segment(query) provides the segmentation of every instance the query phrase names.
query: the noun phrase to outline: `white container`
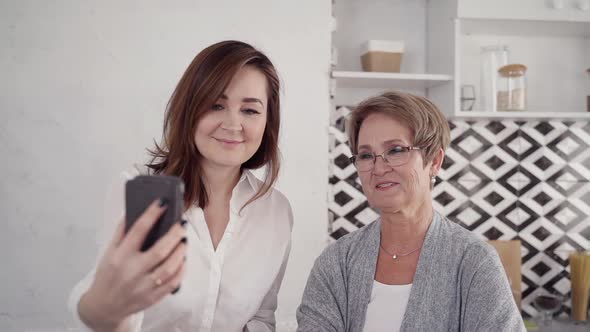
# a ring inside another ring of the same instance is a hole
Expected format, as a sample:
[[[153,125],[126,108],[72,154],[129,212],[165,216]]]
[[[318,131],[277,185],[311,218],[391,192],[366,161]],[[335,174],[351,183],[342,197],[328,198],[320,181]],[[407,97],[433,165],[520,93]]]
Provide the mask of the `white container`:
[[[482,47],[481,52],[481,62],[482,60],[480,87],[480,109],[483,111],[497,111],[497,92],[498,72],[499,68],[508,64],[508,58],[509,58],[507,46],[501,45],[493,46]]]
[[[373,72],[400,72],[402,56],[404,52],[404,41],[369,40],[362,45],[362,55],[361,57],[362,67],[364,71]]]

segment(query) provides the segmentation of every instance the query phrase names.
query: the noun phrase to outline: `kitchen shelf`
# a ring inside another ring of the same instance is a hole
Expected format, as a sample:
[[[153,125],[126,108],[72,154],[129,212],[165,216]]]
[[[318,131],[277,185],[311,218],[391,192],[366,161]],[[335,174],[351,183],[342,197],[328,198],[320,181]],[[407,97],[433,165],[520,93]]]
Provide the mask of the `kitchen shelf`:
[[[590,120],[590,112],[585,111],[590,82],[584,72],[590,65],[590,11],[583,11],[572,1],[559,11],[543,0],[439,0],[369,1],[372,5],[361,5],[355,0],[339,0],[335,13],[338,22],[333,39],[333,62],[331,94],[336,105],[353,105],[381,90],[401,90],[428,97],[449,118],[534,120],[539,119]],[[527,105],[530,111],[520,112],[496,112],[476,111],[483,109],[480,90],[482,67],[481,48],[494,45],[506,45],[509,50],[509,63],[521,63],[527,65]],[[402,73],[386,73],[362,72],[361,67],[362,43],[374,38],[389,40],[402,40],[406,43],[402,64]],[[474,111],[461,111],[461,90],[463,86],[473,86],[475,93]]]
[[[479,111],[459,111],[455,113],[455,118],[461,118],[465,119],[472,118],[483,119],[481,118],[496,119],[519,119],[528,120],[532,119],[569,120],[583,119],[587,120],[590,119],[590,112],[544,112],[522,111],[503,111],[499,112]]]
[[[579,22],[565,21],[567,22],[551,21],[521,20],[507,19],[478,19],[468,18],[466,19],[460,19],[461,23],[461,32],[466,35],[477,34],[489,34],[501,36],[509,35],[532,36],[555,37],[565,36],[570,37],[590,37],[590,22]]]
[[[378,72],[339,71],[333,71],[332,76],[336,81],[337,87],[342,88],[370,88],[399,89],[403,90],[410,89],[424,89],[448,83],[453,81],[453,77],[449,75],[431,74],[388,73]]]

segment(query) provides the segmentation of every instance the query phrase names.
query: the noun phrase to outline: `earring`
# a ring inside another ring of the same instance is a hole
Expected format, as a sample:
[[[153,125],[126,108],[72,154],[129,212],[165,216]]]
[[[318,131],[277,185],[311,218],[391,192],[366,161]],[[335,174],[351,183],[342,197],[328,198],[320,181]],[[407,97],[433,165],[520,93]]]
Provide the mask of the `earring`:
[[[436,184],[436,176],[432,176],[431,179],[431,183],[432,185]]]

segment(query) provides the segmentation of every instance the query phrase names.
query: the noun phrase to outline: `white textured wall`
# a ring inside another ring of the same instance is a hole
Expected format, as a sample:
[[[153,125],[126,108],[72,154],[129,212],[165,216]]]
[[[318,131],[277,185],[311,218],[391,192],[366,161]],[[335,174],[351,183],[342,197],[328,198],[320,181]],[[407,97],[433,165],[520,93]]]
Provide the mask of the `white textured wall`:
[[[66,1],[0,0],[0,147],[2,183],[0,187],[0,262],[0,331],[65,330],[71,323],[65,305],[70,287],[93,265],[96,251],[94,240],[102,214],[107,183],[118,171],[144,156],[144,148],[151,145],[152,138],[159,138],[165,104],[182,73],[197,52],[213,42],[230,38],[248,41],[266,51],[277,66],[284,84],[282,147],[284,164],[279,187],[291,200],[296,217],[291,258],[280,296],[278,318],[285,330],[294,317],[304,284],[314,259],[326,243],[327,215],[327,131],[329,106],[330,0],[275,1],[271,0],[227,1]]]

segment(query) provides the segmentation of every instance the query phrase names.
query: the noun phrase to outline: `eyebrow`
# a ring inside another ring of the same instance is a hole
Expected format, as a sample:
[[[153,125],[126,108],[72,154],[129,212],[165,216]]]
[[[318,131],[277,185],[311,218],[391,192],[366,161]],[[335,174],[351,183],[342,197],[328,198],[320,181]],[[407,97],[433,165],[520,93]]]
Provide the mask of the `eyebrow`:
[[[399,139],[391,139],[393,140],[389,140],[382,143],[382,146],[386,146],[391,144],[393,143],[402,144],[406,144],[405,142]],[[371,146],[369,145],[360,145],[358,148],[358,150],[365,149],[371,149]]]
[[[251,97],[246,97],[242,99],[242,102],[249,103],[258,103],[262,106],[264,107],[264,105],[262,101],[260,99]],[[228,98],[224,93],[220,98],[224,100],[228,100]]]

